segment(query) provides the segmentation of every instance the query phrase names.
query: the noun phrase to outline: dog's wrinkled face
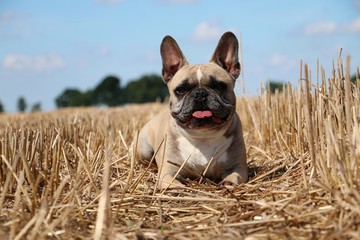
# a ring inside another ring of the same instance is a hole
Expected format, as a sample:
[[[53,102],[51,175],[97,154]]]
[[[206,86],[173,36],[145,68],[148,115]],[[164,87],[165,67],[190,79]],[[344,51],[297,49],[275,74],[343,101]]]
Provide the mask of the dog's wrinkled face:
[[[183,67],[175,74],[173,78],[168,84],[170,95],[170,107],[172,116],[176,119],[177,123],[183,127],[192,129],[197,128],[215,128],[224,125],[232,115],[235,109],[236,98],[233,90],[234,86],[234,80],[226,71],[216,64],[212,63],[201,65],[187,65]]]
[[[174,39],[167,35],[163,40],[161,46],[161,53],[163,66],[162,73],[163,79],[167,85],[170,93],[170,107],[172,116],[181,127],[188,129],[209,129],[221,127],[228,121],[235,111],[236,99],[234,92],[235,79],[239,76],[240,70],[240,65],[238,61],[238,43],[234,34],[230,32],[226,32],[221,38],[209,63],[198,65],[189,65],[181,50]]]

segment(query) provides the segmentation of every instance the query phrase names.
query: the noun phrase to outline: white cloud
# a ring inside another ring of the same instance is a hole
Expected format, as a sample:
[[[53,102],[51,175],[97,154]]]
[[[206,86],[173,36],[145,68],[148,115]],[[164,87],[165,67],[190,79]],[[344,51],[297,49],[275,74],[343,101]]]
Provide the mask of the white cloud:
[[[337,24],[333,22],[320,22],[312,24],[307,25],[304,30],[304,34],[308,36],[329,35],[336,34],[353,33],[360,32],[360,17],[359,17],[354,20],[346,23],[341,24]]]
[[[310,36],[317,35],[329,35],[335,32],[337,26],[336,25],[334,22],[318,22],[318,23],[307,25],[305,28],[305,34]]]
[[[218,39],[220,36],[222,31],[220,27],[219,26],[218,21],[209,21],[207,22],[203,22],[198,25],[195,31],[193,36],[196,41],[204,42]]]
[[[265,59],[265,65],[269,66],[270,68],[277,69],[282,69],[277,71],[281,72],[289,72],[293,71],[297,68],[299,64],[298,60],[294,60],[296,59],[289,57],[288,55],[276,53]]]
[[[360,32],[360,17],[358,17],[358,18],[351,22],[350,23],[348,29],[349,32]]]
[[[272,55],[268,60],[268,62],[270,65],[277,66],[281,66],[283,64],[288,63],[289,59],[289,57],[285,55],[281,54],[276,54]]]
[[[64,67],[65,63],[63,59],[58,54],[54,53],[46,53],[46,54],[34,56],[30,56],[23,54],[8,54],[3,60],[3,67],[6,69],[18,71],[27,71],[36,72],[49,71],[57,69]]]

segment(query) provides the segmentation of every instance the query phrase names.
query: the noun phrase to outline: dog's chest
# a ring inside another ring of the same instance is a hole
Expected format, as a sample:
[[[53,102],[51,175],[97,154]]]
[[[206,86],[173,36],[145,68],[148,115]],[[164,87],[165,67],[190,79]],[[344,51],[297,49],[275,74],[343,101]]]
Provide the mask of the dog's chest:
[[[191,141],[182,135],[178,140],[178,146],[179,154],[181,158],[181,163],[186,160],[186,167],[191,169],[199,174],[202,174],[209,164],[207,173],[211,173],[218,170],[211,168],[214,168],[223,162],[227,161],[227,155],[226,151],[230,145],[232,138],[226,138],[222,136],[216,139],[207,139],[193,140]]]

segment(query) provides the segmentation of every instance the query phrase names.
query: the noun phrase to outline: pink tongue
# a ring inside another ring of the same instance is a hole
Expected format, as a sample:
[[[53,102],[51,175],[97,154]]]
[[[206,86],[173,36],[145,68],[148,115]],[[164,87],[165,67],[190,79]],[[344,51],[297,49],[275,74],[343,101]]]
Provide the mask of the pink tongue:
[[[212,116],[212,112],[207,110],[208,111],[196,111],[191,115],[196,118],[201,118],[201,119],[206,117],[210,117]]]

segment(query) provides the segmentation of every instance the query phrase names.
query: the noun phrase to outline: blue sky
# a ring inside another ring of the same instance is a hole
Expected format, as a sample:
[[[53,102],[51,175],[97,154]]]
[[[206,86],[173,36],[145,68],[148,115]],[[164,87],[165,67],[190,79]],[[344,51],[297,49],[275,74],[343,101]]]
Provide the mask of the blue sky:
[[[260,83],[270,79],[287,81],[296,84],[299,77],[299,64],[301,60],[309,64],[314,73],[318,58],[329,76],[333,60],[337,58],[340,48],[343,48],[343,56],[350,54],[352,58],[352,73],[360,63],[360,0],[319,0],[315,1],[261,0],[226,0],[222,1],[208,0],[60,0],[56,1],[42,0],[0,0],[0,101],[8,112],[17,111],[16,102],[19,96],[24,96],[29,106],[40,101],[43,110],[51,110],[55,108],[54,99],[66,88],[77,88],[83,91],[93,87],[108,75],[117,75],[121,80],[123,85],[145,74],[161,72],[161,61],[159,51],[160,42],[165,35],[171,35],[176,39],[190,63],[203,63],[208,61],[222,33],[231,29],[242,41],[242,54],[245,88],[249,95],[259,94]],[[237,93],[243,93],[242,87],[236,86]],[[241,76],[237,82],[242,82]]]

